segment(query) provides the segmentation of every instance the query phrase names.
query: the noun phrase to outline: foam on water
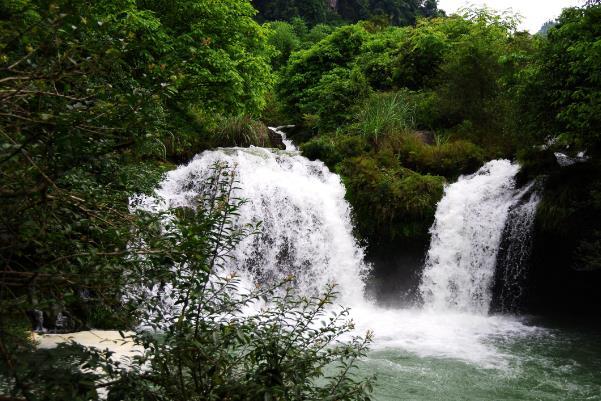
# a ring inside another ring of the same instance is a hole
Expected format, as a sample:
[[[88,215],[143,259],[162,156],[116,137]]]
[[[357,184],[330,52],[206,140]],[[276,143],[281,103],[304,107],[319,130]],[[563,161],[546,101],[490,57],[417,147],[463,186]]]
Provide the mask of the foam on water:
[[[470,313],[449,311],[444,313],[421,309],[383,309],[367,305],[353,308],[352,315],[357,325],[357,333],[372,328],[375,336],[373,350],[401,349],[421,357],[444,358],[454,359],[484,367],[505,370],[510,367],[514,357],[498,349],[493,342],[500,339],[525,337],[542,333],[541,329],[529,326],[515,316],[488,316]]]

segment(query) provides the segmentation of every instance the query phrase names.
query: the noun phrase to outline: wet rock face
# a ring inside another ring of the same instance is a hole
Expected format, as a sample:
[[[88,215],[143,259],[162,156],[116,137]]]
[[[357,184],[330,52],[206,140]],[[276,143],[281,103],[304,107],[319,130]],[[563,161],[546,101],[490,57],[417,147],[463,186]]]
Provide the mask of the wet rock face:
[[[425,255],[428,249],[429,237],[397,240],[372,246],[367,249],[367,261],[373,267],[366,281],[366,294],[368,298],[376,301],[378,305],[391,308],[404,307],[411,307],[420,303],[419,295],[417,290],[420,282],[420,278],[423,270]]]
[[[43,311],[38,309],[34,309],[27,312],[29,318],[31,323],[31,328],[34,332],[41,333],[66,333],[75,331],[82,328],[76,326],[74,320],[70,318],[66,312],[62,311],[56,313],[52,311]]]
[[[281,150],[285,150],[286,148],[285,143],[284,145],[282,136],[270,128],[268,131],[269,138],[271,146],[271,147],[276,148]]]

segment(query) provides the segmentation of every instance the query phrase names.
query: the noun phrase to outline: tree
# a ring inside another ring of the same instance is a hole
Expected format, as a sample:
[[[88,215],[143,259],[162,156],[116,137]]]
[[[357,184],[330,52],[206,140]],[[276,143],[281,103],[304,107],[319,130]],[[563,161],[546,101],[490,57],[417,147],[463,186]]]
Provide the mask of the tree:
[[[545,22],[537,33],[539,35],[547,36],[549,30],[557,25],[557,22],[552,20]]]
[[[278,54],[271,60],[275,70],[281,68],[288,60],[291,53],[299,48],[301,44],[301,40],[297,35],[292,25],[286,22],[280,21],[274,21],[267,24],[270,31],[269,38],[269,43],[275,48]]]
[[[271,21],[277,20],[288,21],[297,16],[305,20],[311,25],[342,19],[347,22],[355,23],[359,21],[382,17],[394,25],[411,25],[415,23],[417,18],[424,17],[428,18],[442,15],[437,6],[437,0],[339,0],[332,2],[328,0],[253,0],[253,4],[259,11],[259,19]]]
[[[283,69],[278,88],[279,95],[286,104],[288,113],[298,121],[302,120],[303,113],[318,113],[319,107],[315,105],[316,100],[313,96],[319,92],[316,88],[322,79],[326,79],[329,83],[323,82],[322,88],[330,84],[335,75],[342,76],[341,69],[350,69],[363,44],[367,37],[365,29],[359,26],[346,26],[338,29],[327,37],[308,49],[293,53],[287,66]],[[333,70],[339,71],[334,75]],[[328,78],[323,78],[329,73]]]
[[[440,15],[438,9],[436,0],[342,0],[338,2],[338,11],[341,16],[348,21],[357,22],[361,20],[365,20],[379,15],[386,16],[391,24],[400,26],[413,25],[418,17],[435,17]]]
[[[259,12],[259,18],[268,21],[291,21],[292,18],[297,17],[301,18],[311,25],[326,22],[330,15],[329,5],[326,0],[252,0],[254,6]]]
[[[515,90],[518,108],[518,116],[523,139],[521,158],[524,164],[534,172],[549,175],[549,179],[545,182],[545,193],[537,214],[537,237],[546,244],[562,244],[557,251],[545,253],[544,277],[548,275],[549,265],[554,267],[553,275],[560,277],[569,269],[581,271],[598,269],[601,263],[598,247],[600,237],[598,228],[601,223],[601,204],[599,194],[601,171],[599,160],[601,156],[601,75],[599,71],[601,60],[601,5],[592,4],[587,7],[565,9],[557,21],[557,25],[549,30],[547,36],[538,39],[536,52],[530,57],[527,67],[520,73]],[[579,152],[584,152],[591,158],[588,162],[560,168],[555,159],[554,152],[565,152],[574,156]]]
[[[165,12],[178,5],[190,11],[190,25],[175,24],[175,16],[167,12],[158,19],[159,3],[139,4],[128,0],[103,2],[26,0],[17,2],[0,0],[0,205],[1,270],[0,289],[0,350],[5,368],[20,365],[14,358],[18,350],[27,348],[27,340],[15,334],[28,326],[27,312],[36,309],[44,312],[47,326],[52,327],[59,313],[69,318],[71,329],[93,326],[108,328],[129,324],[129,311],[121,302],[123,271],[130,267],[128,245],[137,220],[128,213],[128,197],[134,192],[149,191],[158,181],[170,155],[200,143],[202,133],[188,113],[253,112],[261,107],[263,91],[269,86],[268,46],[262,29],[252,18],[254,11],[245,1],[215,2],[165,2]],[[207,17],[221,25],[208,26]],[[193,41],[199,48],[186,47]]]
[[[524,119],[534,140],[541,142],[547,137],[559,137],[562,143],[569,144],[596,154],[601,150],[601,137],[598,129],[601,125],[600,115],[601,107],[601,76],[597,67],[601,61],[598,42],[601,36],[601,6],[592,6],[587,8],[573,8],[564,10],[556,26],[549,31],[546,40],[542,41],[539,53],[529,68],[524,72],[520,95]]]

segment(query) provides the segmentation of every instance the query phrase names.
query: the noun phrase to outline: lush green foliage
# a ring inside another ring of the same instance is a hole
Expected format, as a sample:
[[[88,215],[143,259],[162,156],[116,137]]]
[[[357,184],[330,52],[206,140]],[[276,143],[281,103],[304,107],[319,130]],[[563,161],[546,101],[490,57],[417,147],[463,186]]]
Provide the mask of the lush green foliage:
[[[302,50],[293,54],[291,60],[282,72],[278,93],[287,105],[287,113],[297,120],[302,120],[303,114],[317,114],[321,117],[328,119],[330,115],[319,115],[319,111],[327,113],[329,105],[318,102],[315,97],[319,96],[324,100],[336,97],[336,91],[345,91],[344,86],[349,84],[360,93],[365,85],[360,75],[352,72],[352,62],[358,54],[368,34],[361,26],[346,26],[338,29],[333,33],[307,50]],[[348,119],[349,114],[346,108],[335,111],[342,114],[337,120],[344,120]],[[326,92],[329,88],[333,92]],[[348,98],[349,101],[357,98]],[[355,92],[352,88],[350,93]]]
[[[235,171],[226,165],[216,165],[213,177],[204,185],[195,210],[182,208],[171,210],[169,220],[139,212],[136,217],[140,224],[135,230],[135,238],[125,253],[130,261],[122,283],[127,291],[127,300],[146,329],[127,339],[142,348],[142,353],[124,366],[110,358],[110,353],[74,346],[64,346],[55,351],[35,351],[26,341],[16,347],[14,341],[3,342],[11,351],[9,364],[0,365],[9,379],[0,388],[9,388],[12,395],[30,400],[99,399],[97,389],[106,388],[109,400],[208,400],[217,399],[250,400],[279,399],[294,400],[317,399],[368,400],[373,380],[353,377],[351,373],[357,360],[364,355],[370,334],[364,339],[356,337],[349,341],[338,341],[340,336],[352,330],[353,325],[347,318],[348,311],[330,307],[336,292],[330,287],[321,297],[300,297],[287,282],[250,290],[239,289],[237,277],[229,273],[225,275],[223,265],[239,241],[256,231],[254,226],[239,227],[232,221],[242,201],[232,197],[232,189],[236,184]]]
[[[535,52],[526,68],[522,71],[515,92],[518,100],[519,120],[523,133],[520,157],[532,175],[542,173],[550,175],[545,188],[545,195],[538,213],[539,235],[551,242],[562,243],[563,254],[555,256],[565,264],[579,270],[591,270],[600,268],[601,260],[598,249],[601,218],[601,206],[599,202],[601,141],[599,133],[601,106],[601,76],[598,68],[601,63],[601,6],[592,4],[586,8],[565,10],[554,27],[549,30],[545,39],[540,41]],[[589,162],[559,169],[552,152],[562,152],[573,156],[579,151],[585,151],[591,158]],[[545,143],[544,151],[539,147]]]
[[[549,176],[537,220],[537,234],[552,244],[561,244],[562,264],[581,270],[600,269],[600,158],[601,8],[595,0],[583,8],[567,9],[545,36],[516,32],[514,18],[476,9],[442,19],[434,1],[338,0],[333,11],[326,1],[254,1],[261,12],[258,16],[248,0],[145,0],[89,1],[0,0],[0,257],[3,265],[0,286],[0,389],[16,399],[96,399],[100,379],[112,399],[367,399],[371,382],[355,378],[348,372],[366,348],[363,339],[329,347],[351,328],[344,311],[330,319],[324,314],[335,293],[331,290],[319,298],[302,299],[285,285],[240,295],[236,278],[219,274],[221,260],[252,228],[233,229],[230,219],[238,204],[227,195],[235,180],[228,168],[218,166],[197,211],[178,209],[166,230],[161,216],[130,212],[127,198],[133,193],[150,191],[167,168],[209,146],[268,145],[267,131],[259,116],[271,123],[296,123],[304,136],[302,150],[307,157],[320,159],[343,177],[360,236],[376,243],[403,237],[425,238],[446,181],[476,170],[487,158],[520,155],[528,179],[543,172]],[[146,350],[127,370],[110,361],[107,354],[67,345],[54,351],[36,351],[27,337],[27,313],[41,309],[50,323],[61,313],[69,317],[69,329],[90,327],[123,328],[140,321],[162,328],[163,335],[139,334],[133,339]],[[163,292],[142,292],[140,282],[151,288],[161,284],[173,290],[174,315],[157,315]],[[552,152],[586,151],[591,161],[560,169]],[[239,310],[267,297],[273,307],[244,317]],[[344,20],[361,23],[340,27]],[[259,24],[254,20],[283,20]],[[131,294],[125,303],[124,288]]]
[[[487,157],[511,156],[516,147],[515,139],[519,124],[515,116],[514,89],[519,74],[534,49],[530,35],[515,33],[515,20],[509,16],[492,14],[484,10],[473,10],[459,16],[418,21],[415,26],[398,28],[366,22],[339,28],[330,35],[307,49],[292,53],[287,64],[281,71],[278,87],[279,99],[286,105],[281,110],[294,122],[304,124],[312,135],[318,134],[301,147],[309,158],[318,158],[341,173],[346,182],[350,183],[348,198],[355,209],[358,229],[362,237],[374,240],[373,236],[386,237],[377,216],[360,212],[366,203],[392,205],[399,201],[400,179],[394,186],[395,190],[356,190],[371,187],[372,181],[385,182],[376,175],[359,173],[348,159],[362,156],[374,161],[384,152],[390,154],[390,165],[375,167],[400,171],[412,170],[428,186],[409,188],[409,192],[417,193],[419,188],[425,188],[426,194],[419,202],[412,199],[413,204],[422,207],[421,213],[392,213],[416,222],[420,219],[418,228],[406,229],[390,228],[388,238],[401,235],[421,235],[432,222],[432,211],[440,197],[428,175],[455,179],[458,175],[475,171]],[[361,143],[359,152],[343,148],[349,143]],[[388,215],[388,210],[378,210],[383,216]],[[402,225],[400,217],[395,221],[394,225]]]
[[[550,137],[558,136],[561,143],[575,146],[598,154],[601,148],[601,137],[598,129],[601,125],[601,75],[599,68],[601,61],[601,6],[595,6],[584,9],[567,9],[558,20],[558,25],[548,31],[547,40],[541,42],[540,49],[535,60],[524,72],[524,82],[521,88],[521,104],[523,108],[528,130],[539,143]]]
[[[441,138],[435,143],[431,145],[424,143],[421,137],[413,135],[406,135],[397,146],[397,154],[403,165],[421,173],[427,173],[444,176],[450,179],[455,179],[458,175],[471,173],[479,168],[485,160],[484,155],[484,151],[479,147],[468,141],[463,140],[449,141]]]
[[[390,134],[406,131],[414,127],[412,104],[407,101],[406,97],[399,93],[379,93],[372,96],[361,106],[360,111],[357,117],[357,128],[362,135],[364,135],[376,144],[378,143],[378,138]]]
[[[510,95],[509,86],[524,63],[524,54],[531,50],[529,36],[514,33],[515,21],[509,17],[493,15],[483,11],[474,11],[461,16],[421,21],[415,27],[395,28],[374,31],[366,24],[340,28],[331,35],[307,50],[293,53],[280,79],[279,94],[287,106],[287,113],[300,122],[304,114],[317,115],[320,120],[329,120],[326,124],[317,126],[323,131],[332,131],[331,122],[342,124],[352,122],[351,114],[362,106],[368,90],[352,91],[354,102],[349,104],[337,86],[331,84],[332,77],[350,77],[346,87],[365,86],[365,80],[372,91],[384,91],[410,89],[416,93],[405,102],[415,111],[414,126],[437,131],[454,130],[464,139],[487,146],[493,152],[510,152],[512,138]],[[340,99],[338,118],[332,116],[332,110],[327,107],[333,98]]]
[[[146,158],[162,160],[182,147],[201,141],[192,122],[187,125],[181,117],[190,111],[208,113],[257,111],[263,101],[262,94],[269,82],[266,40],[260,27],[252,20],[253,10],[246,2],[216,3],[179,2],[174,3],[142,2],[139,6],[129,1],[89,4],[83,1],[56,2],[47,8],[43,2],[26,1],[21,3],[2,2],[2,99],[0,122],[2,141],[1,203],[4,213],[2,258],[12,272],[21,297],[28,287],[38,294],[29,301],[53,299],[52,280],[68,283],[70,274],[85,274],[91,286],[95,280],[117,279],[123,266],[115,263],[113,256],[121,253],[128,241],[127,195],[133,191],[147,190],[139,184],[150,184],[160,177],[160,163],[139,163]],[[176,21],[176,4],[187,10],[189,26]],[[79,290],[63,288],[62,303],[77,299]],[[208,41],[196,50],[185,45],[194,39],[204,38]],[[237,24],[226,23],[235,17]]]
[[[146,350],[132,370],[119,372],[110,397],[128,400],[166,400],[215,399],[250,400],[279,399],[293,400],[318,399],[363,400],[367,397],[372,381],[351,377],[349,373],[356,360],[364,354],[367,340],[356,338],[349,342],[334,343],[339,337],[353,329],[346,310],[338,312],[330,306],[336,294],[331,287],[320,297],[300,297],[288,283],[248,290],[239,289],[236,277],[230,273],[225,276],[223,265],[240,240],[254,232],[257,227],[238,227],[233,220],[242,201],[231,197],[232,189],[236,185],[235,172],[226,165],[215,165],[215,176],[203,188],[203,193],[197,200],[197,210],[183,209],[172,211],[178,218],[165,228],[167,234],[158,239],[153,235],[147,240],[143,231],[144,243],[162,246],[160,266],[147,258],[140,260],[139,270],[132,272],[133,286],[128,295],[143,313],[142,319],[146,325],[162,329],[160,334],[149,332],[139,334],[133,339]],[[259,310],[255,304],[268,304]]]
[[[332,18],[333,14],[327,1],[323,0],[252,0],[252,3],[259,12],[259,18],[266,20],[277,21],[289,21],[295,17],[299,17],[306,21],[311,25],[325,22]]]
[[[271,145],[267,126],[246,116],[232,116],[234,117],[225,118],[220,121],[213,134],[210,143],[212,147],[229,147],[238,146],[242,147],[255,146],[269,147]]]

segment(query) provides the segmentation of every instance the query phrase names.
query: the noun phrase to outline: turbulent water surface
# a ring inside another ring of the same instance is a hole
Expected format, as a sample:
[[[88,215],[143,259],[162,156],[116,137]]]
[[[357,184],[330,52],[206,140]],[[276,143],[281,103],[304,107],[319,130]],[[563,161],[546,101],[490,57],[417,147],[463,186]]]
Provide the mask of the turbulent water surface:
[[[493,323],[487,321],[470,328],[454,323],[443,328],[440,335],[416,337],[416,342],[430,344],[435,339],[440,341],[440,353],[435,353],[430,346],[412,345],[408,347],[402,344],[374,350],[362,364],[361,374],[377,374],[378,382],[375,391],[375,400],[582,400],[601,400],[601,377],[600,344],[601,334],[599,330],[568,327],[529,330],[507,331],[507,327],[487,332]],[[434,319],[426,324],[441,328],[443,320]],[[402,325],[416,323],[410,319],[399,319],[397,324]],[[451,357],[444,348],[454,348],[455,357]],[[462,347],[470,337],[474,344]],[[510,326],[517,325],[516,320],[505,322]],[[426,347],[427,353],[420,352]],[[549,323],[535,322],[540,325]],[[396,335],[403,334],[401,329]],[[535,323],[524,321],[528,325]]]

